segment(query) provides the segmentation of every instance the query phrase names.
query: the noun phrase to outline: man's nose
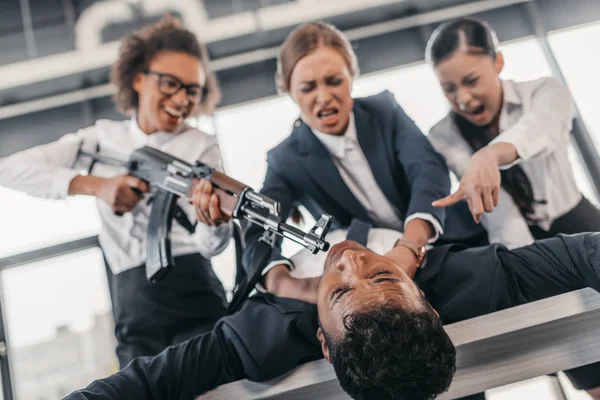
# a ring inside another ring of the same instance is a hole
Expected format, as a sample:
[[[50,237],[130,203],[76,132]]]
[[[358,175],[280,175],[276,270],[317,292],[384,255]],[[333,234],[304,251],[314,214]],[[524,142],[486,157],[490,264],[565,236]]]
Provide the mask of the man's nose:
[[[349,249],[344,251],[344,252],[338,261],[336,268],[338,271],[343,273],[347,275],[356,275],[359,271],[362,258],[361,252],[354,250]]]

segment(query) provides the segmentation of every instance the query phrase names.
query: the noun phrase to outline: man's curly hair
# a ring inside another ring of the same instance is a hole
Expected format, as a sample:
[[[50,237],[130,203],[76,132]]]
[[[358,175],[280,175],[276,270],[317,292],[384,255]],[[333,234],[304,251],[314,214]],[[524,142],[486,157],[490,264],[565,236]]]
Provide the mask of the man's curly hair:
[[[342,388],[354,399],[385,400],[428,400],[433,399],[448,389],[456,370],[456,351],[441,322],[428,305],[426,310],[410,311],[391,305],[385,305],[381,307],[361,311],[348,316],[344,320],[346,331],[340,339],[335,340],[324,332],[329,349],[331,361]]]
[[[118,58],[112,67],[110,81],[117,89],[114,99],[118,110],[128,115],[134,113],[138,107],[138,95],[133,88],[133,79],[137,74],[146,70],[152,60],[158,53],[163,51],[184,52],[199,59],[205,70],[207,95],[196,109],[198,114],[211,114],[221,99],[221,94],[215,76],[208,68],[208,57],[205,47],[201,44],[193,33],[186,29],[178,19],[167,14],[158,22],[148,25],[133,33],[126,36],[122,39]]]

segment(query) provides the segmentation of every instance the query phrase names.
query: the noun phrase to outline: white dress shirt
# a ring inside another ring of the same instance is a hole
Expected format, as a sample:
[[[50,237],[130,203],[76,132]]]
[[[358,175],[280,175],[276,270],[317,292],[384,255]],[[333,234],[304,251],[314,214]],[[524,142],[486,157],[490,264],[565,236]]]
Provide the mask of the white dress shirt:
[[[221,158],[216,138],[189,126],[184,126],[179,133],[158,132],[148,135],[141,131],[133,118],[129,121],[99,120],[92,126],[64,136],[57,141],[25,150],[0,160],[0,185],[24,192],[42,198],[63,199],[67,197],[71,180],[89,168],[91,161],[88,157],[78,155],[81,149],[94,154],[98,145],[102,154],[123,160],[127,159],[131,152],[146,145],[156,148],[191,163],[200,160],[211,167],[221,168]],[[143,264],[146,259],[146,231],[151,208],[143,198],[131,212],[119,217],[114,214],[110,206],[98,198],[97,205],[102,227],[99,236],[99,241],[113,273],[117,274],[123,271]],[[178,256],[198,252],[207,259],[222,252],[228,243],[232,230],[231,224],[222,224],[217,228],[198,223],[194,235],[174,221],[170,237],[173,255]],[[126,173],[125,169],[96,163],[91,174],[102,177],[111,177]],[[185,199],[179,199],[178,204],[186,213],[191,221],[195,220],[193,208]]]
[[[344,135],[337,136],[323,133],[313,129],[315,135],[327,149],[331,156],[332,160],[344,182],[357,199],[366,210],[369,216],[377,227],[392,229],[403,232],[405,227],[411,220],[419,218],[430,222],[434,229],[434,234],[428,242],[434,243],[443,232],[441,225],[435,217],[426,213],[416,213],[406,217],[404,221],[400,219],[397,209],[390,202],[377,184],[372,171],[358,141],[356,127],[353,113],[351,113],[348,127]]]
[[[555,219],[570,211],[578,204],[582,197],[575,180],[568,156],[568,151],[573,114],[573,104],[571,96],[567,88],[555,78],[542,78],[525,82],[503,81],[503,97],[504,101],[499,120],[500,133],[491,143],[511,143],[516,149],[519,157],[513,163],[501,167],[503,170],[519,163],[531,182],[535,200],[546,200],[548,204],[534,204],[534,218],[541,221],[538,225],[543,229],[548,230]],[[507,192],[501,189],[498,207],[492,212],[483,216],[482,222],[488,231],[491,242],[504,244],[511,248],[520,247],[534,242],[525,220]],[[445,157],[449,167],[460,179],[466,170],[473,151],[460,134],[450,114],[433,127],[429,134],[429,138],[435,149]]]

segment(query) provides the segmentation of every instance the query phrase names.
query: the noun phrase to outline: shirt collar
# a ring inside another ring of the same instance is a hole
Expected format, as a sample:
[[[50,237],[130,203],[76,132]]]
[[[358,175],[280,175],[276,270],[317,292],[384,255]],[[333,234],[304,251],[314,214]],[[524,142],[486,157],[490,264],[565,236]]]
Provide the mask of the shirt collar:
[[[146,146],[159,147],[178,136],[178,134],[186,129],[187,125],[184,123],[180,131],[171,133],[162,131],[158,131],[148,135],[138,125],[136,116],[135,115],[130,119],[129,132],[135,149]]]
[[[323,133],[313,128],[312,131],[319,140],[326,148],[330,154],[337,158],[343,158],[348,147],[357,142],[357,132],[353,113],[350,113],[348,127],[343,135],[334,135]]]
[[[522,105],[522,101],[516,86],[518,85],[512,80],[502,80],[503,90],[503,102],[509,104],[518,105]]]

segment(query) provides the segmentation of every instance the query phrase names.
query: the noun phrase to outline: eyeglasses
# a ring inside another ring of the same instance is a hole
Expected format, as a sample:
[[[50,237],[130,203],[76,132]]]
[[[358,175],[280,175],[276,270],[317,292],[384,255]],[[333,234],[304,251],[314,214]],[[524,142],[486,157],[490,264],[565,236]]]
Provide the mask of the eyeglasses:
[[[153,71],[145,71],[145,74],[158,76],[158,88],[161,94],[169,97],[174,95],[184,88],[189,101],[194,104],[199,104],[206,96],[208,92],[207,88],[199,85],[200,84],[185,84],[176,77],[170,74],[166,74]]]

